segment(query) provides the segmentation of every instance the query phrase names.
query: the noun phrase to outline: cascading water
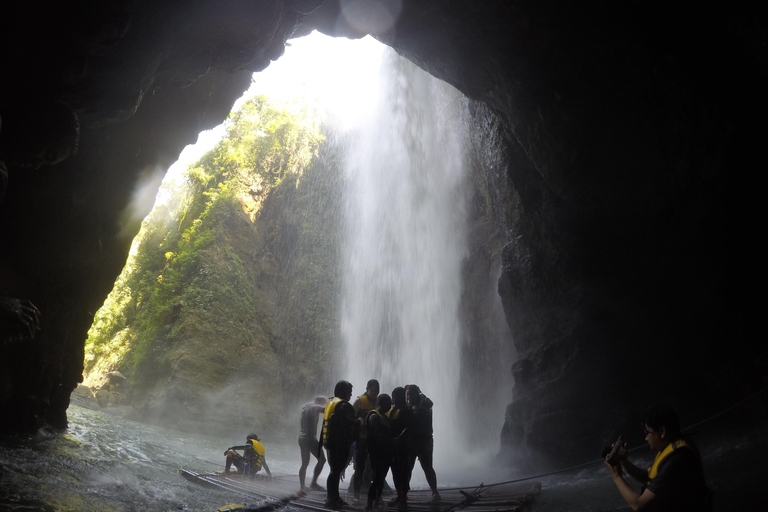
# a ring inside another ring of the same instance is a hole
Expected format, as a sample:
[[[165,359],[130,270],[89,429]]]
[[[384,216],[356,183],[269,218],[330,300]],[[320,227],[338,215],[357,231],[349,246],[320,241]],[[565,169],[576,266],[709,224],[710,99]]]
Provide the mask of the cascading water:
[[[364,392],[365,383],[372,378],[380,380],[382,393],[390,393],[393,387],[416,383],[435,404],[433,414],[435,429],[435,459],[438,467],[442,452],[461,443],[455,419],[460,371],[461,327],[457,316],[461,289],[461,264],[467,253],[464,154],[466,127],[463,121],[464,97],[452,87],[436,79],[389,50],[382,59],[378,92],[369,116],[354,137],[347,163],[346,222],[341,330],[346,347],[346,379],[354,384],[355,396]]]

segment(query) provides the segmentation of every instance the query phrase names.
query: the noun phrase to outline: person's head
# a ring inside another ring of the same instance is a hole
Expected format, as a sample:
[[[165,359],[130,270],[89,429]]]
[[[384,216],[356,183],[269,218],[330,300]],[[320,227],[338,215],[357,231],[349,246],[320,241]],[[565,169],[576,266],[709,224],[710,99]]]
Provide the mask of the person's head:
[[[392,405],[392,400],[389,395],[385,394],[380,394],[377,398],[377,409],[381,414],[385,413],[391,409]]]
[[[317,396],[316,398],[315,396],[314,403],[317,405],[323,405],[323,406],[327,404],[328,400],[326,397],[322,396]]]
[[[405,385],[406,401],[408,405],[416,405],[420,403],[421,399],[421,390],[416,384],[410,384],[406,386]]]
[[[334,389],[334,396],[343,400],[348,401],[352,395],[352,391],[353,387],[351,383],[345,380],[340,380],[336,385]]]
[[[260,440],[256,433],[250,433],[246,438],[246,442],[250,441],[251,440],[259,441]]]
[[[394,406],[398,407],[402,407],[406,405],[406,392],[404,387],[397,387],[393,389],[391,396]]]
[[[661,451],[671,442],[680,438],[681,434],[680,422],[676,413],[670,408],[661,406],[657,406],[648,411],[643,418],[643,425],[645,433],[645,438],[648,443],[650,448],[655,451]]]
[[[379,383],[376,379],[372,379],[367,382],[366,389],[366,393],[371,400],[375,400],[379,393],[380,389]]]

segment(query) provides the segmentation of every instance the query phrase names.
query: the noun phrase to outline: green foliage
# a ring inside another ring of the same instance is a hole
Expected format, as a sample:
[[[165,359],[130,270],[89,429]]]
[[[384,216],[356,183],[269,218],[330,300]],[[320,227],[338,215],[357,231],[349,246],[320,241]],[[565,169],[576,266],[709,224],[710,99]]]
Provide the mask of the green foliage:
[[[252,325],[269,323],[268,319],[258,318],[255,287],[258,273],[243,262],[229,240],[230,226],[248,226],[253,239],[255,227],[246,221],[255,219],[265,198],[288,176],[295,178],[301,175],[317,152],[323,137],[315,121],[274,107],[263,96],[246,101],[240,110],[231,114],[226,124],[226,137],[186,171],[183,188],[169,191],[170,201],[156,206],[144,222],[128,261],[104,305],[97,313],[87,339],[85,364],[86,384],[99,386],[105,372],[116,369],[149,381],[168,371],[184,350],[178,342],[187,343],[191,338],[215,336],[219,325],[239,323],[243,328],[229,328],[229,335],[237,337],[235,345],[249,347],[255,344]]]
[[[276,186],[287,174],[301,174],[316,153],[323,138],[314,119],[300,118],[297,114],[275,108],[261,95],[246,101],[239,110],[231,114],[226,124],[226,136],[219,144],[188,171],[187,177],[193,189],[199,192],[217,193],[216,187],[225,183],[232,187],[245,186],[262,180],[268,186]]]

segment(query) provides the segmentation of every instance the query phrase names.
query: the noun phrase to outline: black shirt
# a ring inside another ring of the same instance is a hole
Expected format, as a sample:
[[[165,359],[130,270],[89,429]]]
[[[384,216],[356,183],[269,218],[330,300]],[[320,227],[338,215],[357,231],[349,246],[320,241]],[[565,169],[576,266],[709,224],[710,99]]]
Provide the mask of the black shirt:
[[[699,454],[685,446],[676,450],[665,460],[660,465],[657,476],[649,483],[647,489],[656,496],[648,510],[657,511],[697,512],[706,510],[707,496],[708,491]]]
[[[354,438],[357,422],[354,407],[347,401],[342,401],[335,406],[334,413],[330,418],[329,431],[329,438],[323,441],[324,445],[329,449],[334,450],[348,450]]]
[[[411,438],[416,442],[432,439],[433,434],[432,411],[433,402],[428,398],[422,394],[418,403],[412,406],[413,415],[411,419]]]

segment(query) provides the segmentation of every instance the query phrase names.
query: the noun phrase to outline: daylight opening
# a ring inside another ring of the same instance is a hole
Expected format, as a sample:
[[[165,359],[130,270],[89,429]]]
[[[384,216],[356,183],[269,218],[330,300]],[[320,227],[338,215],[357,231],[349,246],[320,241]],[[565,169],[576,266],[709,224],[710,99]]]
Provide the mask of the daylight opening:
[[[485,366],[497,375],[468,375],[464,362],[468,334],[460,314],[468,240],[469,162],[473,154],[467,99],[452,87],[436,79],[373,39],[336,39],[315,34],[291,41],[283,57],[253,77],[252,86],[234,106],[227,122],[200,135],[197,144],[188,146],[168,171],[112,293],[97,314],[86,344],[85,386],[105,391],[98,400],[104,406],[131,406],[137,418],[185,430],[241,436],[254,428],[286,443],[295,436],[297,409],[317,395],[331,396],[334,383],[342,378],[353,383],[353,397],[364,393],[367,380],[376,378],[387,395],[394,387],[415,384],[434,402],[435,469],[445,480],[458,452],[479,466],[496,453],[503,419],[496,404],[510,402],[508,343],[500,339]],[[494,407],[473,407],[484,415],[466,414],[468,396]],[[418,468],[413,474],[414,485],[423,485],[425,479]]]

